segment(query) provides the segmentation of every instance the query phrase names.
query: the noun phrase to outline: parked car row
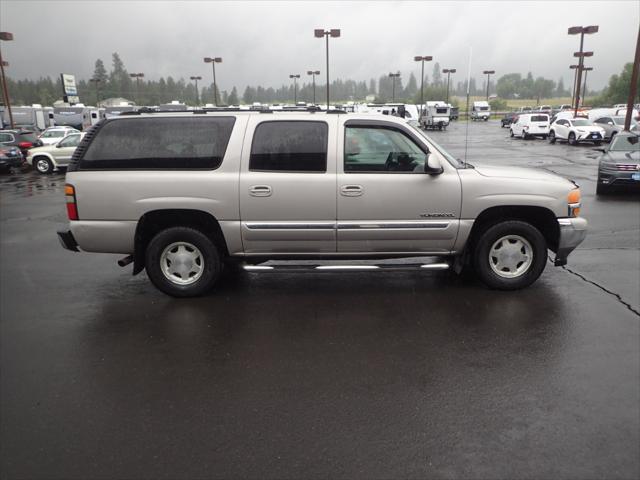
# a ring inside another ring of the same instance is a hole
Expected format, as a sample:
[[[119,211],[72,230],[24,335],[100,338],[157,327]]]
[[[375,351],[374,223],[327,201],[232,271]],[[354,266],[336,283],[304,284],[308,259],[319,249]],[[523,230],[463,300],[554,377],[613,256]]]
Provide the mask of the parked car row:
[[[0,171],[6,172],[13,168],[20,168],[25,162],[40,173],[44,174],[51,173],[59,167],[67,167],[75,149],[84,135],[84,133],[69,127],[50,127],[42,132],[39,136],[34,132],[26,130],[0,130]]]

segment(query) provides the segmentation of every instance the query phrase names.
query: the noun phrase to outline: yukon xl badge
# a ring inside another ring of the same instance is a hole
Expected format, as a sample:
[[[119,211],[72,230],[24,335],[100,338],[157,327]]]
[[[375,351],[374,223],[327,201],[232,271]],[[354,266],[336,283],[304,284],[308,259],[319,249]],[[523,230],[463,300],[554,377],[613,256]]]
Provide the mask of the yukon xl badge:
[[[426,218],[448,218],[456,216],[452,213],[424,213],[419,215],[421,216],[419,217]]]

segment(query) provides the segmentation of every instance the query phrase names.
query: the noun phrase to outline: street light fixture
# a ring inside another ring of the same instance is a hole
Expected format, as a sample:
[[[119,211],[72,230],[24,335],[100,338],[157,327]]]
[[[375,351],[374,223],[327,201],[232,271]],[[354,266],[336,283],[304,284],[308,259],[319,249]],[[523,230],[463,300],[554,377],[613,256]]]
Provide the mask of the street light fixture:
[[[297,79],[300,78],[300,74],[291,74],[290,73],[289,78],[294,80],[294,105],[297,105]]]
[[[329,86],[329,37],[336,38],[341,36],[341,29],[332,29],[328,30],[320,29],[314,29],[314,36],[317,38],[326,38],[326,71],[327,109],[328,113],[330,105]]]
[[[495,74],[495,71],[493,70],[486,70],[482,73],[487,75],[487,84],[486,99],[487,103],[489,99],[489,87],[490,75]]]
[[[443,71],[442,72],[447,74],[447,87],[446,102],[448,105],[449,101],[449,92],[450,78],[450,74],[454,73],[458,70],[454,69],[443,69]]]
[[[218,106],[218,94],[216,80],[215,63],[222,63],[222,58],[220,57],[205,57],[204,60],[205,63],[210,63],[212,64],[213,72],[213,76],[214,98],[214,102],[215,106]]]
[[[99,83],[102,81],[98,78],[92,78],[88,81],[91,83],[93,83],[95,84],[96,96],[96,107],[99,107]]]
[[[421,99],[420,104],[420,117],[422,116],[422,112],[424,107],[424,88],[423,90],[424,82],[424,61],[432,61],[433,57],[431,56],[414,56],[414,61],[421,62],[422,67],[421,68],[421,91],[420,89],[421,94],[420,99]]]
[[[593,55],[593,52],[583,52],[584,40],[584,34],[594,34],[598,32],[600,26],[594,25],[589,26],[573,26],[568,29],[568,35],[575,35],[580,34],[580,48],[579,52],[574,53],[574,57],[579,57],[579,66],[577,70],[576,93],[574,112],[574,116],[577,116],[577,112],[580,104],[580,89],[582,69],[584,64],[584,57]]]
[[[314,71],[309,70],[308,72],[307,70],[307,75],[312,75],[313,89],[313,104],[316,105],[316,93],[315,76],[320,74],[320,70]]]
[[[129,76],[136,79],[136,93],[138,104],[140,104],[140,79],[144,77],[144,73],[130,73]]]
[[[191,76],[190,79],[191,80],[195,81],[196,102],[196,106],[200,105],[199,104],[198,82],[198,81],[202,79],[202,77],[200,76]]]
[[[392,103],[395,103],[395,79],[399,77],[400,77],[400,72],[396,72],[398,73],[389,73],[388,77],[392,78]]]
[[[8,66],[8,62],[6,62],[2,59],[1,50],[0,53],[0,70],[1,74],[2,86],[3,99],[8,111],[11,128],[15,128],[10,101],[6,80],[4,69],[5,66]],[[13,34],[9,32],[0,32],[0,40],[5,41],[13,41]]]

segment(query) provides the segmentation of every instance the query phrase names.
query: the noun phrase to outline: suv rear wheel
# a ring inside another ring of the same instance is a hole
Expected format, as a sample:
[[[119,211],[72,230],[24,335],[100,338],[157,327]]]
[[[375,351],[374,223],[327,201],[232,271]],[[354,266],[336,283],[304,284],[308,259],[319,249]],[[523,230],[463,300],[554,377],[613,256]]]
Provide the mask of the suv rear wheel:
[[[554,144],[556,142],[556,138],[555,133],[552,129],[549,133],[549,136],[548,136],[550,144]]]
[[[538,229],[526,222],[513,220],[501,222],[486,229],[481,235],[475,248],[473,261],[475,270],[480,280],[491,288],[503,290],[514,290],[524,288],[532,284],[540,275],[545,267],[547,259],[547,246],[544,237]]]
[[[222,267],[219,251],[211,240],[201,231],[188,227],[172,227],[158,233],[147,246],[145,263],[148,276],[156,287],[166,294],[177,297],[191,297],[200,295],[211,289],[220,275]]]

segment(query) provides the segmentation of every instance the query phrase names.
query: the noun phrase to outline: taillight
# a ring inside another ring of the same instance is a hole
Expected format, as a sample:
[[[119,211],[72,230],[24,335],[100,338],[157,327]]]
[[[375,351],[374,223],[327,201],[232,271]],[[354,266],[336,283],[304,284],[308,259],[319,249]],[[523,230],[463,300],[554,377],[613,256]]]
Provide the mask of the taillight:
[[[18,145],[21,149],[28,149],[34,146],[32,142],[24,141],[23,142],[19,142]]]
[[[75,190],[73,186],[69,184],[65,184],[65,192],[67,212],[69,220],[79,220],[76,201]]]

